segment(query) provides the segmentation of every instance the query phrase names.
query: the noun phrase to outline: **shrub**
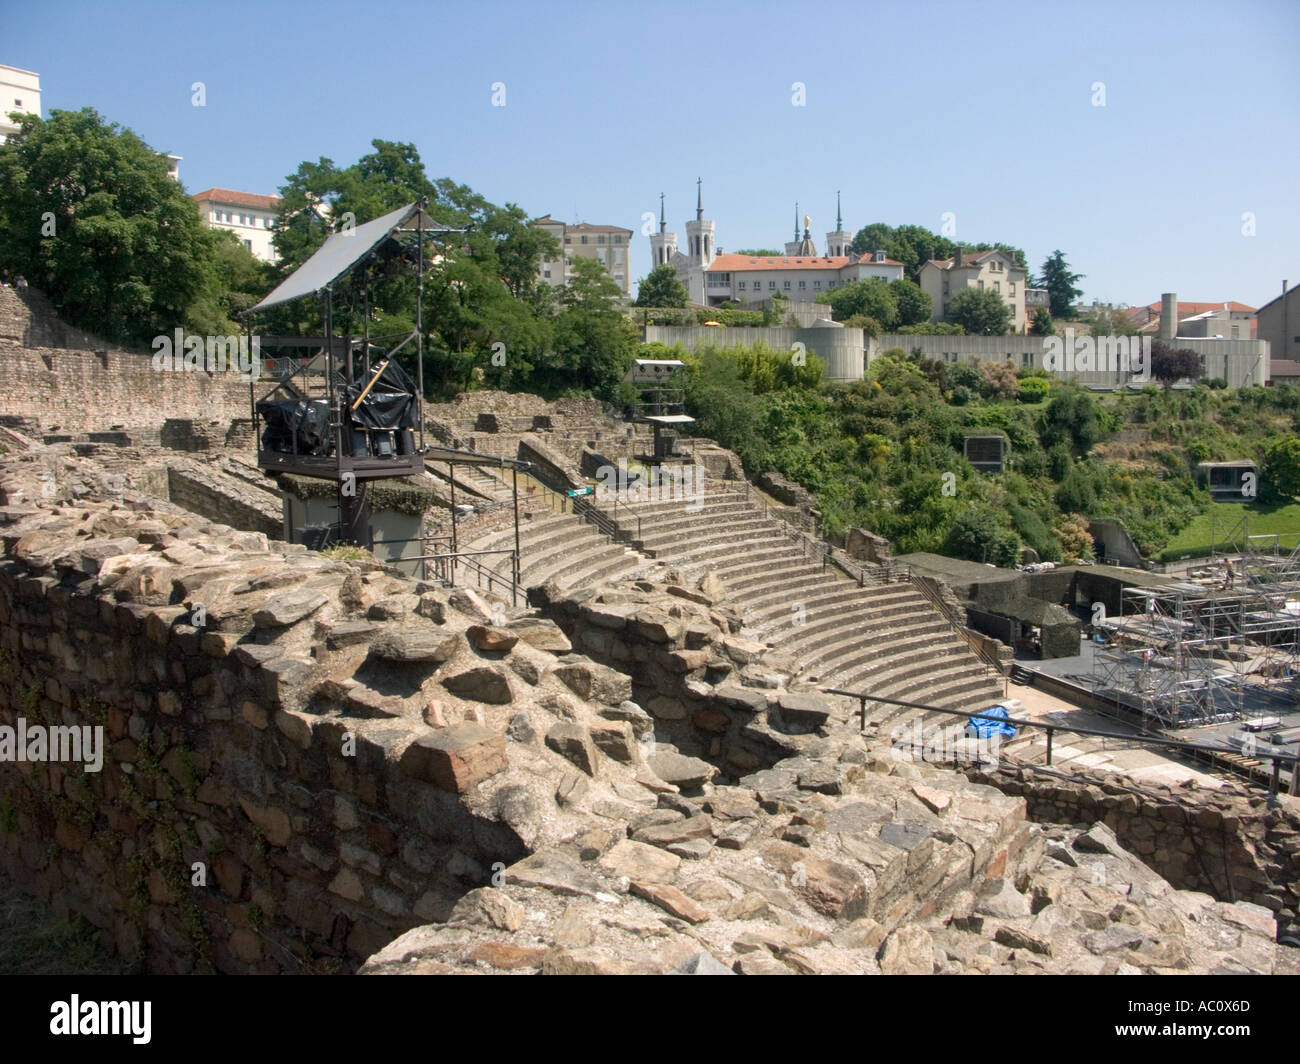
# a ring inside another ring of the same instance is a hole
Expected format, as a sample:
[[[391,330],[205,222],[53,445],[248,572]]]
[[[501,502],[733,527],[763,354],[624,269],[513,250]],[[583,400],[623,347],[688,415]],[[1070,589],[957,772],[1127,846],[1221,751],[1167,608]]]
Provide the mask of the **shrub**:
[[[1018,396],[1019,401],[1027,403],[1035,403],[1043,401],[1049,393],[1050,385],[1048,381],[1040,377],[1027,377],[1019,381]]]

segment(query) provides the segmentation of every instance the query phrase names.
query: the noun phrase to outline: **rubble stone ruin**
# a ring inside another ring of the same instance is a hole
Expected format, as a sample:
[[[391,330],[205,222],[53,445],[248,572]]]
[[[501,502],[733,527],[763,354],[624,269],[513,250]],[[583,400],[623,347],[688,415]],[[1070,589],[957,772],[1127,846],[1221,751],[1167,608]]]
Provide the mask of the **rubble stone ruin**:
[[[141,353],[105,351],[59,327],[35,294],[0,289],[0,871],[62,912],[82,914],[109,948],[152,972],[571,973],[1268,973],[1286,969],[1300,855],[1296,800],[1244,788],[1129,787],[1123,780],[970,760],[958,735],[938,762],[900,734],[951,732],[956,718],[828,694],[827,688],[868,689],[881,697],[974,712],[998,700],[1000,683],[920,591],[885,564],[860,566],[810,535],[808,505],[751,493],[737,458],[709,441],[679,440],[703,486],[699,497],[574,498],[600,468],[647,453],[648,431],[594,402],[476,392],[425,410],[425,431],[447,446],[530,463],[521,487],[487,467],[430,466],[416,479],[429,502],[422,533],[434,545],[452,526],[460,553],[514,544],[514,488],[520,493],[519,557],[488,555],[475,567],[380,560],[378,550],[317,552],[284,540],[281,488],[257,472],[244,386],[199,372],[158,388]],[[17,757],[22,735],[85,739],[80,758]],[[82,402],[114,391],[130,402]]]

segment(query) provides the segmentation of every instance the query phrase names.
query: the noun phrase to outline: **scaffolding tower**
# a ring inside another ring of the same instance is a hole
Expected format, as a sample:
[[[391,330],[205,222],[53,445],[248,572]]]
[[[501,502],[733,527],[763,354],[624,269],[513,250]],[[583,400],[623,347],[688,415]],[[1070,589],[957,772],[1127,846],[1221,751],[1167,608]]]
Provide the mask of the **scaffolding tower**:
[[[1224,529],[1216,525],[1208,564],[1188,574],[1188,579],[1156,587],[1121,589],[1121,614],[1105,622],[1108,638],[1094,653],[1094,689],[1104,697],[1141,714],[1145,722],[1158,727],[1189,727],[1265,715],[1269,706],[1296,709],[1300,679],[1300,533],[1251,536],[1244,517]]]

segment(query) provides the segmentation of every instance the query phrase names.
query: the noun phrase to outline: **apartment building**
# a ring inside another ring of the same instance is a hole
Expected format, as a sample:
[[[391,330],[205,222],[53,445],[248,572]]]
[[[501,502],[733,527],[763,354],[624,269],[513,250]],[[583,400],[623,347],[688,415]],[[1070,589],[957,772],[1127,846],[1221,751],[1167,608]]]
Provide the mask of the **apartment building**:
[[[948,304],[957,293],[968,288],[995,291],[1007,303],[1012,313],[1012,332],[1023,335],[1027,331],[1026,302],[1027,273],[1005,252],[997,249],[981,252],[965,252],[959,247],[951,260],[929,260],[921,266],[919,273],[920,286],[931,296],[933,303],[932,322],[946,321]]]
[[[632,230],[616,226],[596,225],[584,222],[568,225],[547,215],[533,221],[533,225],[543,229],[555,238],[561,249],[560,258],[544,259],[539,268],[541,279],[555,287],[563,286],[567,281],[573,262],[578,258],[593,258],[600,262],[625,297],[630,294],[630,267],[629,258]]]
[[[4,143],[9,135],[17,131],[18,125],[8,117],[11,112],[40,115],[41,111],[40,102],[41,94],[39,74],[11,66],[0,65],[0,143]]]
[[[194,195],[202,219],[209,227],[231,230],[253,255],[262,261],[273,262],[277,257],[272,240],[275,219],[281,200],[276,196],[246,193],[227,189],[213,188]]]

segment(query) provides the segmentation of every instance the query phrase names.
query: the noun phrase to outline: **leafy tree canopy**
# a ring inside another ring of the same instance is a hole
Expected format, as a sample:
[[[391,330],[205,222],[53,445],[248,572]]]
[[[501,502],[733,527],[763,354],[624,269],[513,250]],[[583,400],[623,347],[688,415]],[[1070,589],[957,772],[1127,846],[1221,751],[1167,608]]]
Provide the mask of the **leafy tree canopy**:
[[[1035,287],[1046,288],[1049,293],[1050,314],[1055,318],[1072,318],[1074,314],[1074,302],[1083,293],[1074,283],[1085,276],[1071,271],[1062,251],[1058,249],[1044,261],[1041,276],[1034,281]]]
[[[685,286],[679,279],[675,269],[670,265],[664,264],[654,268],[648,276],[640,281],[635,305],[639,307],[647,307],[685,308],[689,299],[689,294]]]
[[[974,335],[1004,335],[1009,332],[1012,324],[1012,310],[999,293],[988,289],[967,288],[960,291],[949,300],[946,313],[948,320],[961,326],[968,333]]]
[[[206,323],[222,323],[227,309],[216,296],[195,308],[223,269],[246,274],[250,269],[217,233],[202,224],[194,202],[168,174],[168,162],[133,133],[87,108],[77,112],[54,110],[46,121],[31,113],[18,117],[19,128],[0,149],[0,261],[48,294],[66,320],[113,341],[141,343],[179,327],[193,328],[196,308]]]

